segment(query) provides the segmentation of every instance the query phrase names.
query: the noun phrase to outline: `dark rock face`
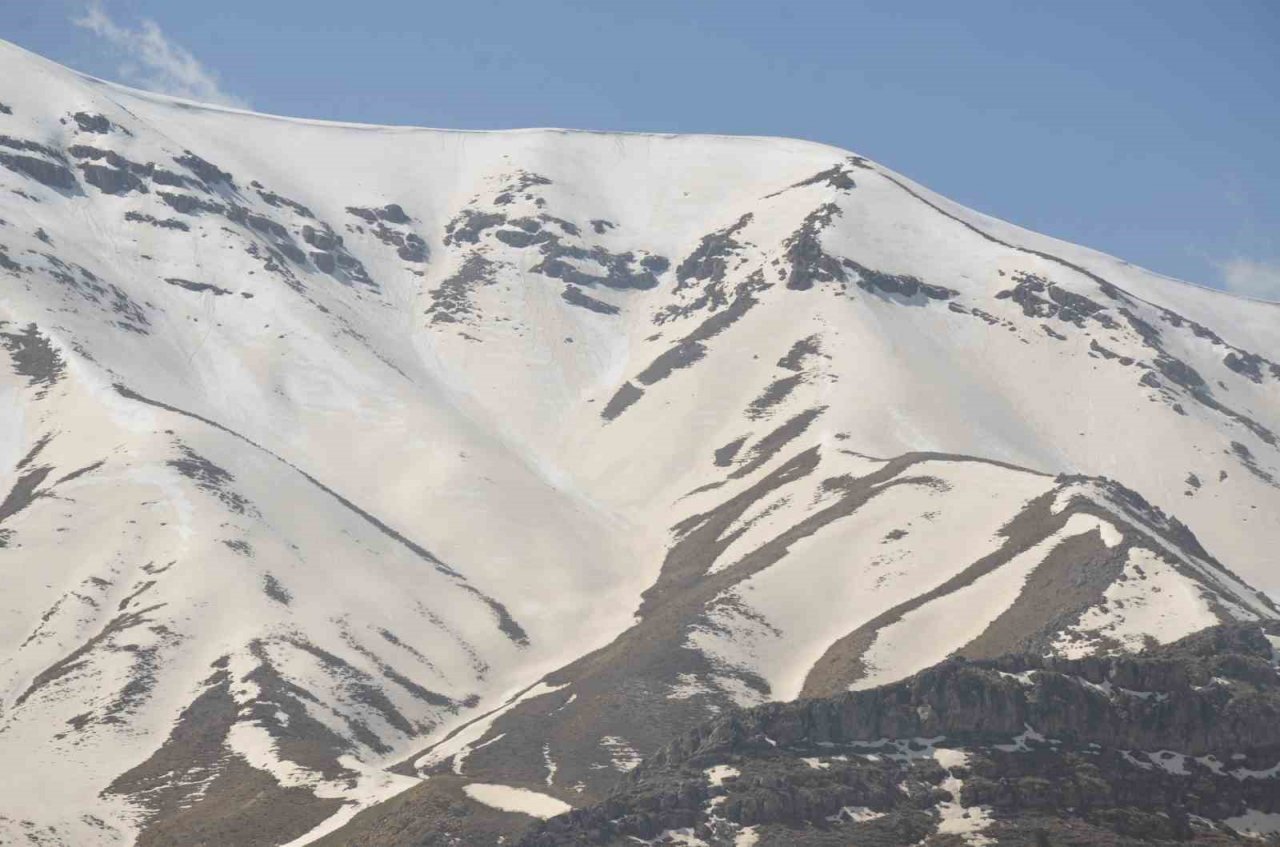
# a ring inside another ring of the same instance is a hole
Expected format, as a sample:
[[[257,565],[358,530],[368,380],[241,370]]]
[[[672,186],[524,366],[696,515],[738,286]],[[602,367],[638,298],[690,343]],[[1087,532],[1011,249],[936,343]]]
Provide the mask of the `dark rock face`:
[[[841,164],[832,167],[794,185],[793,187],[801,187],[813,185],[824,185],[839,190],[846,191],[854,189],[856,185],[848,170],[846,165]]]
[[[352,206],[346,208],[347,212],[370,225],[372,233],[382,243],[396,248],[397,254],[404,261],[417,264],[425,263],[430,255],[425,241],[417,234],[406,229],[413,221],[400,205],[392,203],[380,208],[371,208]],[[462,232],[459,237],[463,242],[469,239],[468,232]],[[448,235],[445,243],[452,243]]]
[[[406,234],[404,244],[398,244],[397,255],[402,259],[409,262],[421,263],[427,261],[427,248],[425,243],[419,236],[412,234]]]
[[[225,214],[227,209],[221,204],[188,194],[181,194],[170,192],[158,192],[159,196],[164,203],[182,214],[197,215],[202,213]]]
[[[786,189],[767,195],[766,199],[775,197],[787,191],[799,188],[822,185],[840,191],[851,191],[857,187],[851,172],[855,169],[869,169],[865,159],[852,155],[848,159],[797,183],[792,184]]]
[[[40,397],[64,376],[66,364],[61,354],[35,324],[28,324],[25,328],[9,331],[5,323],[0,322],[0,344],[9,353],[14,373],[27,379],[28,385],[39,389]]]
[[[634,379],[647,387],[667,378],[675,371],[688,368],[704,358],[708,350],[706,342],[722,333],[738,321],[759,302],[756,294],[770,287],[757,273],[735,287],[732,299],[727,305],[700,322],[694,329],[656,357]],[[643,392],[630,383],[626,383],[602,414],[607,421],[613,419],[639,398]],[[626,403],[619,403],[625,392]]]
[[[447,225],[444,241],[445,245],[476,244],[484,232],[506,221],[506,216],[502,214],[488,213],[467,209],[462,212]]]
[[[895,275],[869,269],[846,258],[842,264],[855,272],[858,276],[857,286],[865,291],[889,296],[901,302],[915,301],[922,304],[932,300],[947,300],[958,295],[957,291],[941,286],[925,283],[915,277],[907,275]]]
[[[189,226],[185,222],[172,218],[159,219],[149,214],[132,211],[125,212],[125,220],[138,223],[146,223],[158,228],[180,231],[184,232],[189,231]]]
[[[1019,272],[1014,275],[1015,287],[996,294],[998,299],[1010,299],[1021,307],[1026,317],[1053,318],[1082,327],[1087,319],[1092,318],[1108,326],[1115,326],[1114,321],[1105,314],[1105,307],[1090,298],[1062,288],[1037,275]]]
[[[210,293],[216,296],[222,296],[231,294],[232,292],[212,284],[192,281],[179,278],[166,278],[165,282],[171,285],[196,293]]]
[[[231,487],[235,480],[232,475],[185,445],[179,445],[180,457],[167,462],[168,466],[184,476],[194,481],[198,487],[221,501],[234,514],[257,514],[256,510],[250,502]]]
[[[308,224],[302,227],[302,235],[303,241],[316,249],[308,255],[316,268],[346,284],[354,282],[371,287],[376,287],[361,261],[350,253],[344,244],[342,236],[336,234],[326,224],[321,224],[317,227]]]
[[[1258,463],[1251,450],[1245,445],[1234,440],[1230,445],[1233,454],[1237,457],[1249,472],[1259,479],[1271,485],[1280,485],[1272,474],[1262,468]]]
[[[14,172],[34,180],[49,187],[65,191],[75,191],[79,186],[74,174],[68,166],[65,159],[61,153],[36,142],[0,135],[0,149],[0,161],[0,165]]]
[[[1245,353],[1238,354],[1234,351],[1228,353],[1224,359],[1224,364],[1230,369],[1246,377],[1252,381],[1260,384],[1263,379],[1263,372],[1262,367],[1265,361],[1262,357],[1255,354]]]
[[[784,369],[798,373],[802,371],[805,361],[809,358],[822,355],[819,336],[812,335],[795,342],[785,356],[778,360],[777,366]]]
[[[482,286],[492,285],[495,281],[495,264],[479,252],[473,252],[468,255],[459,269],[432,292],[433,302],[426,312],[433,323],[457,322],[475,316],[478,312],[472,298],[472,292]]]
[[[86,145],[73,145],[68,151],[72,157],[81,160],[78,166],[85,175],[85,181],[107,194],[123,194],[131,192],[149,193],[147,182],[153,176],[156,169],[154,164],[133,162],[115,152]],[[172,183],[177,175],[165,173],[164,179]]]
[[[176,157],[174,161],[188,170],[210,189],[223,185],[235,190],[235,183],[232,175],[191,152],[187,150],[182,156]]]
[[[621,311],[617,307],[585,294],[577,286],[568,285],[562,293],[562,299],[569,304],[582,307],[600,314],[611,315],[617,315]]]
[[[124,194],[132,191],[147,192],[145,183],[135,175],[125,170],[87,163],[83,163],[79,166],[85,176],[85,181],[107,194]]]
[[[709,280],[714,283],[722,283],[729,268],[729,261],[743,246],[735,237],[752,221],[753,215],[748,212],[732,225],[716,232],[703,237],[698,247],[678,265],[676,272],[678,290],[696,280]]]
[[[670,263],[664,257],[646,256],[639,259],[631,252],[612,253],[599,246],[589,248],[564,244],[556,237],[551,237],[539,246],[545,259],[530,270],[567,282],[587,287],[598,285],[616,289],[652,289],[658,285],[657,275],[666,271]],[[605,269],[603,274],[586,273],[567,260],[591,260]]]
[[[22,265],[14,261],[8,256],[7,251],[3,246],[0,246],[0,269],[16,274],[21,272],[25,269]]]
[[[537,190],[553,183],[535,174],[519,172],[500,177],[504,185],[489,207],[476,198],[446,223],[442,240],[445,247],[468,251],[461,271],[433,292],[432,323],[469,323],[480,311],[469,295],[475,284],[460,285],[461,278],[479,279],[475,272],[483,261],[485,277],[491,283],[502,269],[517,270],[522,280],[527,272],[564,283],[560,291],[563,302],[602,314],[619,314],[620,308],[586,293],[585,289],[648,290],[656,288],[671,264],[666,257],[639,251],[616,251],[584,235],[584,227],[545,211],[548,202]],[[347,211],[373,225],[376,236],[397,245],[399,254],[406,261],[425,262],[428,249],[420,237],[385,231],[382,221],[396,219],[398,207],[377,210],[348,207]],[[591,219],[590,231],[599,236],[615,228],[609,220]],[[513,261],[510,250],[535,254],[532,263],[524,255]]]
[[[953,660],[884,688],[729,713],[682,735],[625,777],[607,800],[536,825],[520,842],[527,847],[627,843],[684,830],[715,847],[732,845],[744,827],[753,827],[759,844],[964,844],[957,832],[980,833],[988,844],[1236,843],[1230,820],[1250,811],[1280,813],[1280,671],[1277,666],[1280,626],[1245,624],[1214,627],[1144,654],[1067,660],[1020,654],[978,663]]]
[[[397,254],[402,260],[413,263],[423,263],[427,261],[428,251],[425,241],[415,233],[396,231],[380,223],[373,230],[374,235],[383,243],[396,248]]]
[[[644,390],[627,381],[621,386],[610,400],[602,412],[602,418],[607,421],[614,420],[633,404],[643,396]]]
[[[493,201],[495,205],[505,206],[516,202],[521,199],[534,202],[541,206],[543,202],[532,193],[532,189],[553,184],[551,180],[541,175],[520,170],[510,177],[507,183]]]
[[[230,749],[226,739],[236,719],[237,705],[231,693],[232,676],[227,669],[227,657],[216,660],[199,696],[183,711],[166,742],[141,764],[117,778],[105,793],[140,797],[146,825],[137,842],[148,847],[189,842],[191,832],[199,832],[209,843],[265,845],[280,843],[307,832],[340,806],[337,800],[317,799],[305,788],[281,786],[269,773],[256,769]],[[306,712],[283,696],[271,704],[306,726]],[[279,680],[263,672],[253,680],[275,694]],[[235,815],[218,814],[228,808],[237,810]]]
[[[72,116],[80,131],[84,132],[104,135],[110,132],[113,125],[106,117],[100,114],[81,112],[76,112]]]
[[[786,399],[806,379],[804,374],[798,373],[777,379],[768,385],[765,389],[749,406],[746,412],[747,420],[757,420],[768,417],[772,410]]]
[[[1280,751],[1280,681],[1271,657],[1272,648],[1260,626],[1219,627],[1170,646],[1136,656],[1058,660],[1025,655],[984,662],[949,661],[898,684],[836,697],[761,707],[742,718],[728,718],[703,737],[678,741],[673,748],[694,755],[714,749],[728,738],[766,736],[781,744],[838,744],[882,738],[932,737],[964,733],[1011,737],[1032,726],[1038,734],[1078,744],[1092,743],[1124,749],[1177,749],[1196,756],[1217,752],[1231,754],[1244,750]],[[1030,671],[1032,684],[1010,678]]]
[[[309,219],[315,219],[314,213],[307,207],[297,202],[271,191],[264,190],[255,183],[255,187],[260,198],[271,206],[289,209],[300,216]]]
[[[796,232],[783,243],[786,248],[785,257],[790,269],[785,273],[786,287],[793,290],[809,290],[816,282],[844,281],[846,277],[841,262],[824,251],[819,238],[820,232],[832,223],[833,219],[843,213],[837,205],[828,203],[811,213]]]
[[[379,217],[391,223],[400,224],[406,224],[410,222],[409,218],[402,208],[397,204],[389,204],[379,211]]]

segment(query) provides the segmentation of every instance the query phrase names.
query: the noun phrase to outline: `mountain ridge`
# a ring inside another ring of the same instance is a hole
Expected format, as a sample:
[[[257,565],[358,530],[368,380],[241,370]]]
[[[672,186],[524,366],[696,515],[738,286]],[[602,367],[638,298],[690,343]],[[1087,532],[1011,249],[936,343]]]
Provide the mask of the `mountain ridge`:
[[[860,157],[805,142],[547,132],[383,132],[200,108],[99,83],[3,46],[0,94],[0,338],[9,361],[0,378],[0,566],[12,575],[0,621],[0,754],[32,767],[0,779],[0,834],[55,844],[306,843],[337,833],[357,812],[426,783],[498,826],[467,786],[542,792],[560,804],[590,805],[672,734],[726,710],[809,692],[890,683],[957,654],[1027,648],[1053,655],[1134,650],[1222,622],[1273,619],[1279,583],[1271,551],[1280,540],[1280,326],[1248,301],[1166,281],[1116,260],[977,216]]]
[[[649,138],[700,138],[749,143],[782,143],[813,147],[838,157],[861,156],[856,151],[823,141],[792,136],[748,135],[717,133],[654,132],[635,130],[599,130],[562,126],[535,126],[494,129],[465,129],[407,124],[384,124],[353,122],[273,113],[206,102],[138,88],[70,68],[1,38],[0,48],[18,51],[27,58],[78,76],[88,82],[118,91],[121,95],[205,110],[314,126],[394,132],[422,132],[463,135],[519,134],[573,134]],[[911,188],[955,207],[961,212],[1000,226],[1012,227],[1025,234],[1039,237],[1068,248],[1088,251],[1103,259],[1129,263],[1115,256],[1025,228],[997,216],[953,201],[904,175],[876,163],[877,167],[908,183]],[[1195,288],[1218,293],[1255,303],[1280,306],[1280,301],[1202,283],[1134,265],[1145,273]]]

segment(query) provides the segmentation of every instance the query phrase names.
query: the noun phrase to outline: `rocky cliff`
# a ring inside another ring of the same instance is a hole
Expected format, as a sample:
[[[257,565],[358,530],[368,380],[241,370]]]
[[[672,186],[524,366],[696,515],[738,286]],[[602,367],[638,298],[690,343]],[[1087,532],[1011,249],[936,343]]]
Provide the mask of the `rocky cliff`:
[[[524,847],[647,842],[720,845],[870,845],[1227,843],[1280,832],[1280,627],[1247,626],[1216,627],[1138,655],[1066,660],[1019,654],[983,661],[950,660],[897,684],[833,697],[770,705],[726,715],[676,739],[630,774],[605,802],[545,822],[523,838]]]

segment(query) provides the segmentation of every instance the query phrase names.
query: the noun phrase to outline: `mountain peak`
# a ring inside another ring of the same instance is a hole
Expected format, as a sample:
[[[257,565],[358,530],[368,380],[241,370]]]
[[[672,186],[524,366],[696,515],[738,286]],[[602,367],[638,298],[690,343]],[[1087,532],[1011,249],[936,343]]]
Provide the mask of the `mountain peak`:
[[[955,657],[984,661],[1012,649],[1057,662],[1128,653],[1214,625],[1274,620],[1280,583],[1270,551],[1280,539],[1280,330],[1271,307],[1192,287],[968,211],[861,157],[805,141],[544,131],[471,133],[339,125],[203,107],[103,84],[6,45],[1,60],[0,152],[0,560],[13,575],[0,616],[0,756],[37,766],[0,775],[0,840],[38,831],[48,844],[244,843],[299,844],[343,837],[347,821],[430,777],[422,809],[470,809],[475,844],[550,810],[593,805],[674,734],[770,700],[878,689]]]

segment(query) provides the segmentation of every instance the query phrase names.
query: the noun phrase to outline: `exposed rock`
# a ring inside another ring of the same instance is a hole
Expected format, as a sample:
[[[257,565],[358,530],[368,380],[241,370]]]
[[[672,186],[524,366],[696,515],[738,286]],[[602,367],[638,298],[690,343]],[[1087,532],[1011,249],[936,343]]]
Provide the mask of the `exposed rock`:
[[[1280,812],[1280,777],[1271,772],[1280,756],[1280,683],[1275,650],[1265,628],[1254,624],[1216,627],[1140,655],[1067,661],[1022,654],[984,662],[951,661],[884,688],[729,713],[681,736],[624,777],[606,801],[534,825],[520,843],[526,847],[623,843],[691,830],[712,847],[730,847],[748,826],[766,843],[845,845],[908,843],[946,844],[946,832],[973,832],[987,843],[1021,845],[1030,830],[1039,844],[1128,844],[1127,837],[1156,843],[1233,841],[1229,820],[1245,811]],[[1096,839],[1077,840],[1067,835],[1074,829],[1096,833]],[[895,831],[907,841],[881,840]]]
[[[821,355],[820,349],[820,338],[816,335],[812,335],[795,342],[785,356],[778,360],[777,366],[797,373],[801,371],[806,360],[812,357]]]
[[[309,219],[315,219],[314,213],[304,205],[271,191],[259,187],[255,184],[259,197],[265,202],[272,206],[290,209],[300,216]]]
[[[198,487],[217,498],[234,514],[256,514],[256,510],[248,500],[233,489],[234,477],[229,473],[189,447],[180,444],[178,447],[180,454],[179,458],[168,460],[167,465],[186,477],[194,481]]]
[[[475,317],[477,313],[472,297],[473,292],[479,287],[494,284],[495,265],[479,251],[468,254],[461,267],[431,293],[432,303],[426,311],[432,323],[455,323]]]
[[[64,376],[66,364],[61,354],[33,322],[17,331],[5,331],[5,324],[0,321],[0,344],[8,351],[14,373],[27,379],[29,386],[41,388],[38,397],[42,395]]]
[[[789,268],[784,276],[787,288],[794,290],[809,290],[816,282],[844,281],[846,277],[842,263],[836,258],[825,253],[819,238],[821,231],[843,212],[835,204],[829,203],[820,207],[808,215],[799,229],[784,242],[785,251],[784,256]]]
[[[728,270],[728,260],[744,246],[734,237],[750,223],[753,217],[752,213],[746,213],[730,226],[702,238],[698,248],[683,260],[676,269],[677,290],[688,285],[695,280],[723,281]]]
[[[233,292],[208,283],[196,282],[179,278],[166,278],[165,282],[171,285],[182,288],[186,290],[198,293],[209,293],[219,296],[229,295]]]
[[[32,141],[0,135],[0,147],[20,152],[11,153],[0,150],[0,165],[6,168],[50,187],[65,191],[75,191],[78,187],[78,182],[61,154],[48,147]]]
[[[480,236],[487,230],[506,222],[506,215],[498,213],[487,213],[471,209],[466,209],[448,223],[444,240],[445,245],[474,244],[478,243]]]
[[[569,304],[579,306],[601,314],[616,315],[620,311],[617,307],[585,294],[578,287],[568,284],[562,292],[562,299]]]
[[[851,191],[857,186],[850,172],[855,169],[870,169],[865,160],[857,156],[850,156],[846,161],[835,165],[804,180],[793,184],[786,189],[766,195],[766,199],[772,198],[793,189],[817,185],[823,185],[841,191]]]
[[[614,420],[633,404],[643,396],[644,391],[629,381],[621,386],[606,405],[600,416],[607,421]]]
[[[167,229],[187,232],[190,228],[185,222],[172,218],[168,218],[160,219],[146,213],[142,213],[131,210],[125,213],[125,220],[140,223],[146,223],[161,229]]]
[[[104,135],[110,133],[114,126],[104,115],[93,113],[88,113],[81,111],[71,115],[81,132],[85,132]]]
[[[869,269],[849,259],[843,259],[842,264],[858,275],[857,285],[863,290],[888,296],[898,302],[916,302],[922,304],[932,300],[947,300],[958,295],[957,291],[941,286],[927,284],[912,276],[906,275],[895,275]]]
[[[232,175],[191,152],[186,150],[183,155],[175,157],[174,161],[187,169],[209,188],[213,188],[223,185],[234,190],[235,184]]]

